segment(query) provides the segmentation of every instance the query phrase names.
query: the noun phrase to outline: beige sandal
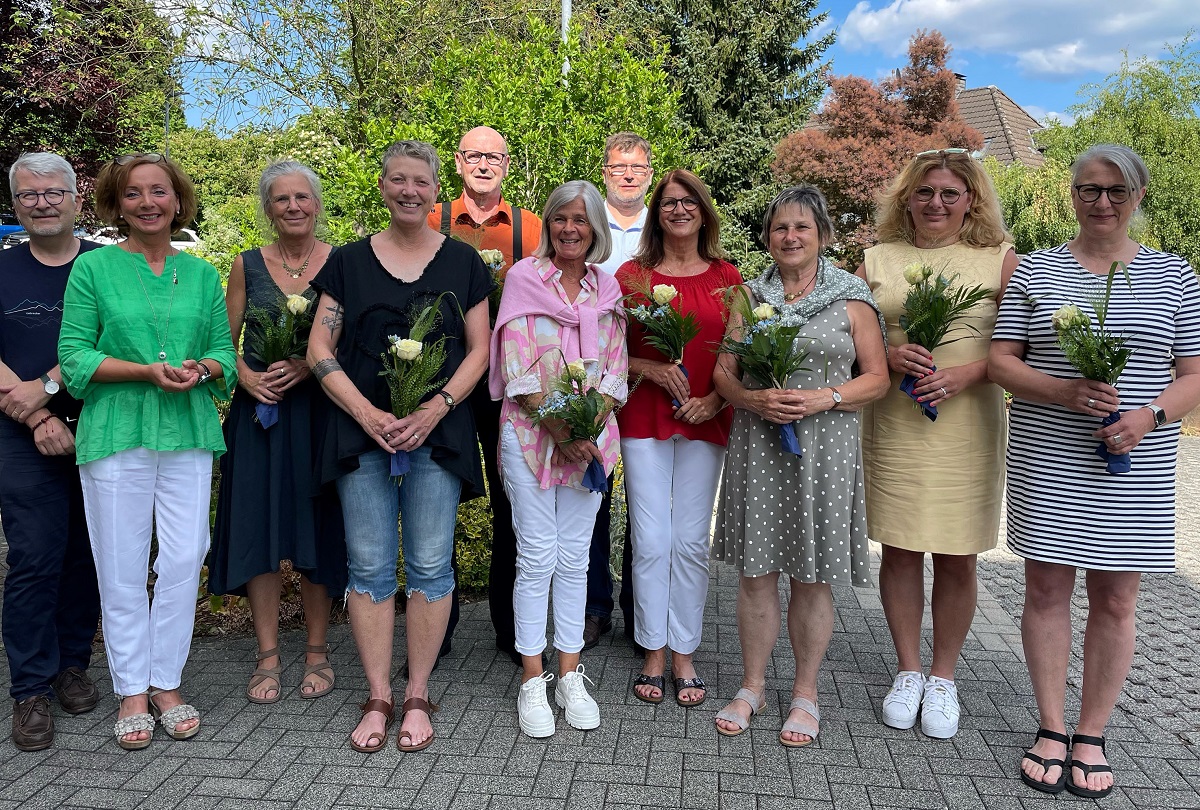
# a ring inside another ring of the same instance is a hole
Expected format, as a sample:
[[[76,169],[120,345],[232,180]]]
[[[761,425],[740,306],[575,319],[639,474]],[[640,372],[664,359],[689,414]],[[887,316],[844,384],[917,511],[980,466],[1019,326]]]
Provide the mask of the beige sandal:
[[[246,691],[246,697],[251,703],[260,704],[274,704],[282,698],[281,663],[273,667],[259,667],[255,669]],[[268,679],[273,680],[276,685],[274,697],[257,697],[251,692]],[[279,656],[279,648],[277,646],[268,650],[260,651],[257,659],[259,663],[269,658]]]
[[[199,712],[192,704],[182,703],[163,711],[154,703],[154,698],[161,694],[174,690],[151,688],[148,692],[148,702],[151,715],[155,717],[169,736],[176,740],[186,740],[198,734],[201,728]],[[179,724],[193,719],[198,722],[189,729],[178,731]]]
[[[736,724],[739,728],[735,731],[727,730],[718,725],[716,727],[717,731],[724,736],[736,736],[746,731],[752,718],[762,710],[766,703],[765,694],[761,697],[749,689],[742,687],[738,691],[727,706],[717,713],[715,719],[722,720]],[[744,720],[732,710],[732,703],[738,700],[742,700],[752,709],[751,714]]]
[[[125,750],[138,750],[146,748],[151,744],[156,723],[153,716],[147,712],[130,715],[122,718],[118,718],[114,726],[114,733],[118,745]],[[145,740],[128,740],[124,737],[143,731],[151,732]],[[127,696],[117,694],[118,702],[134,695]]]
[[[298,694],[303,699],[314,699],[322,697],[330,692],[334,688],[335,676],[331,664],[328,659],[328,645],[306,645],[306,653],[315,654],[325,654],[327,661],[306,666]],[[311,676],[315,676],[326,683],[307,694],[303,689],[304,683]]]

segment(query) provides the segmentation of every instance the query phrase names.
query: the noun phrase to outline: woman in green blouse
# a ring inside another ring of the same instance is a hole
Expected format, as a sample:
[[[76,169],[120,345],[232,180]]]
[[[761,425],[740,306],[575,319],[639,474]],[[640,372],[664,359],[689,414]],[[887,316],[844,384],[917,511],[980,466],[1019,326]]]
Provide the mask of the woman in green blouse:
[[[76,263],[66,288],[59,354],[66,388],[84,403],[76,441],[87,518],[100,587],[105,644],[114,686],[121,702],[115,733],[120,747],[134,749],[149,746],[156,716],[170,736],[182,740],[199,732],[199,713],[179,695],[181,675],[190,647],[200,569],[209,543],[209,500],[213,456],[225,450],[213,396],[226,398],[236,379],[235,359],[219,276],[211,264],[170,247],[171,234],[194,218],[197,202],[192,182],[176,164],[156,154],[136,154],[117,159],[100,170],[96,188],[96,212],[126,237],[121,243],[95,250]],[[149,604],[146,585],[152,526],[158,542],[153,607]]]

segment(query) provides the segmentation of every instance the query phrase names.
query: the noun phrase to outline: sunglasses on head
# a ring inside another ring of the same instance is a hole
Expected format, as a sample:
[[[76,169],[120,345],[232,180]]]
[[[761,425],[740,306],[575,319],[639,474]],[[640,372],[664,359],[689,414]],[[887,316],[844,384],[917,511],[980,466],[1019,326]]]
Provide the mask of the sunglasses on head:
[[[158,163],[164,160],[164,156],[157,153],[134,153],[115,158],[114,162],[118,165],[126,165],[134,161],[141,160],[147,163]]]

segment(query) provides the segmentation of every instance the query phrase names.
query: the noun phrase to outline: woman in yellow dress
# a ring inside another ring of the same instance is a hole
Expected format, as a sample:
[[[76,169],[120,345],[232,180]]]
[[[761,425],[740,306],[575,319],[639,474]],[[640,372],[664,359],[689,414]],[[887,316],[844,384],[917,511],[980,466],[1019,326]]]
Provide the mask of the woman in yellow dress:
[[[1003,491],[1005,432],[1004,392],[987,378],[987,354],[1000,298],[1018,261],[1003,221],[996,193],[983,167],[964,149],[945,149],[920,153],[904,168],[880,201],[878,244],[868,250],[858,274],[866,280],[887,321],[892,388],[888,396],[863,410],[862,435],[869,537],[884,546],[879,578],[881,599],[898,657],[898,673],[883,703],[883,721],[894,728],[911,729],[920,713],[925,735],[945,739],[957,733],[961,713],[953,673],[976,607],[976,557],[996,545]],[[899,324],[909,286],[903,270],[918,262],[968,288],[979,284],[995,293],[969,309],[952,327],[947,342],[932,352],[910,341]],[[919,655],[924,604],[924,554],[933,556],[933,657],[927,678]],[[898,388],[906,374],[916,378],[915,401]],[[927,417],[923,406],[937,409],[936,421]]]

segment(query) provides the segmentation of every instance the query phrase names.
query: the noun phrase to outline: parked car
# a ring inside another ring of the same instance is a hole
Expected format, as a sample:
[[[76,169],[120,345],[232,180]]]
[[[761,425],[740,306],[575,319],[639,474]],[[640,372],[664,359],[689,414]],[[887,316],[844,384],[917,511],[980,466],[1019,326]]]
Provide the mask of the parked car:
[[[179,250],[192,251],[202,246],[203,242],[193,229],[184,228],[172,235],[171,246]],[[116,228],[109,226],[97,231],[88,238],[100,244],[115,244],[122,238]]]
[[[20,224],[15,215],[11,213],[0,212],[0,241],[2,241],[11,234],[23,230],[23,228]]]
[[[30,238],[28,232],[23,229],[20,229],[9,233],[0,240],[0,249],[7,249],[28,242]],[[84,227],[76,227],[73,232],[74,237],[81,239],[91,239],[91,235]]]

